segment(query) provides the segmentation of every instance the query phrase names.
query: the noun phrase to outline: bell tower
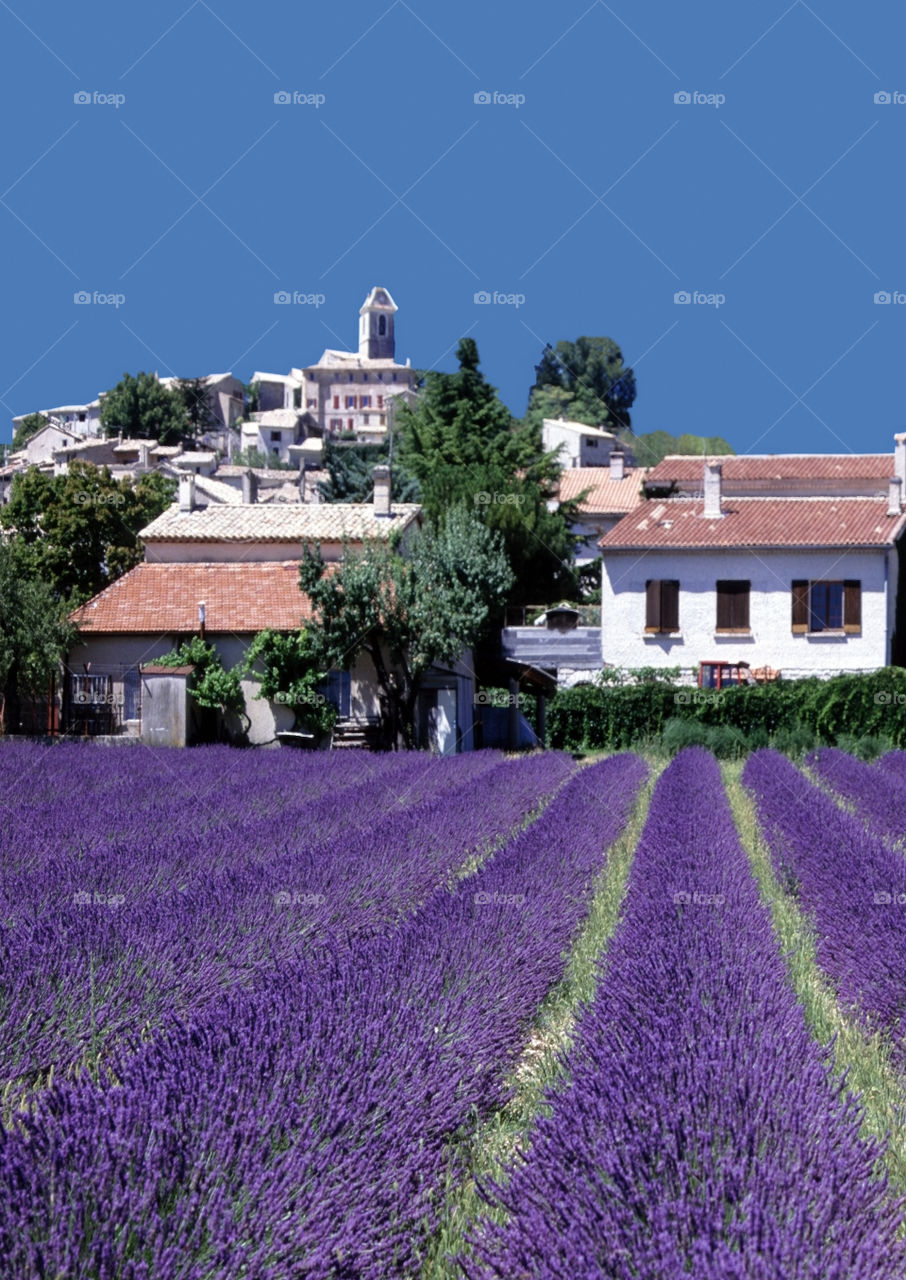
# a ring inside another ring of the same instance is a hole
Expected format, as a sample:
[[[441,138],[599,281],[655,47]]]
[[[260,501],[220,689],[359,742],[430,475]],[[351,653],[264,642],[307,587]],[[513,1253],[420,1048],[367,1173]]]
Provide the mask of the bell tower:
[[[387,290],[379,287],[373,287],[360,310],[359,335],[359,358],[394,360],[395,354],[394,317],[398,308]]]

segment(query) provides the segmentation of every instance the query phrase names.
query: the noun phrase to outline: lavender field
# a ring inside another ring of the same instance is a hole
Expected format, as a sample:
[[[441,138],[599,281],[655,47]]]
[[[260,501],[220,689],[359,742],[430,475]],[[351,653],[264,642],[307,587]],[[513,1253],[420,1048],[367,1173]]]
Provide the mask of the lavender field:
[[[628,753],[583,766],[556,752],[509,759],[493,751],[444,759],[418,754],[118,750],[21,742],[0,748],[0,1276],[26,1280],[203,1280],[386,1277],[906,1277],[901,1184],[891,1170],[892,1134],[867,1131],[874,1091],[845,1084],[794,980],[776,914],[738,829],[716,761],[700,748],[685,751],[663,770]],[[872,767],[824,752],[801,767],[767,751],[750,758],[741,778],[783,902],[815,944],[815,980],[831,984],[841,1017],[882,1038],[899,1089],[906,1003],[906,857],[897,844],[906,784],[895,758]],[[529,1122],[507,1129],[532,1070],[542,1086]],[[583,987],[578,955],[594,956]]]

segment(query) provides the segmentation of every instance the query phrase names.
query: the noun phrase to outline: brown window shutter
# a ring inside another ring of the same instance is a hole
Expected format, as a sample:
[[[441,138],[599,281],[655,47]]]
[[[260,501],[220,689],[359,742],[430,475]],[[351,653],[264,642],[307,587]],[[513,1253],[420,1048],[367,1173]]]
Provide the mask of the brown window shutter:
[[[749,606],[750,582],[745,580],[718,580],[716,584],[717,596],[717,630],[735,630],[740,631],[749,629]]]
[[[861,582],[857,580],[844,580],[844,606],[843,613],[844,631],[848,633],[861,633]]]
[[[661,630],[667,632],[679,630],[679,584],[678,580],[661,580]]]
[[[808,631],[808,616],[809,612],[808,599],[808,582],[804,580],[792,580],[792,633],[804,633]]]
[[[661,580],[647,580],[646,585],[646,616],[645,629],[651,631],[659,631],[661,624],[660,593]]]

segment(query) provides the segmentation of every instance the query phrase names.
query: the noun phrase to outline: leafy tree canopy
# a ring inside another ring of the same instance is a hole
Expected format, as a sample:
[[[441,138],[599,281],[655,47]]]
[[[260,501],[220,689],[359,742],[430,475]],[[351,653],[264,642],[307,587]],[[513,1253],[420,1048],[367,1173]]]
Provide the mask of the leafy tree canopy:
[[[654,466],[665,457],[672,454],[689,455],[731,455],[735,452],[730,444],[719,436],[705,437],[685,433],[679,436],[674,436],[664,431],[656,431],[635,436],[631,440],[631,447],[634,452],[637,464],[644,467]]]
[[[122,380],[101,400],[101,424],[106,435],[111,436],[121,431],[126,438],[153,439],[165,444],[177,444],[191,432],[185,399],[180,390],[173,390],[161,384],[155,374],[140,372],[135,376],[125,372]]]
[[[574,342],[558,341],[555,347],[546,346],[536,370],[536,379],[530,391],[526,422],[539,427],[543,418],[561,417],[611,430],[620,428],[631,429],[630,410],[635,400],[637,388],[633,370],[625,368],[621,349],[611,338],[582,336]]]
[[[171,503],[175,489],[174,482],[156,473],[145,473],[137,479],[114,480],[107,468],[76,460],[64,475],[50,476],[34,467],[14,476],[9,503],[0,510],[0,527],[14,535],[32,572],[48,585],[54,596],[74,608],[143,559],[138,533]]]
[[[500,536],[483,525],[469,510],[461,506],[449,510],[437,527],[426,526],[415,539],[405,558],[386,543],[372,543],[360,554],[347,553],[340,565],[328,573],[317,549],[307,548],[300,569],[300,587],[311,597],[316,621],[309,628],[323,668],[349,668],[361,652],[371,659],[380,693],[385,746],[414,746],[416,700],[425,674],[435,663],[452,664],[477,640],[493,609],[503,600],[514,582]]]
[[[291,708],[295,715],[295,723],[320,732],[329,732],[336,720],[336,711],[327,701],[319,687],[327,677],[327,671],[320,662],[315,640],[307,628],[288,633],[266,630],[257,633],[246,653],[242,671],[254,674],[261,683],[257,698],[265,698]]]
[[[19,728],[20,697],[42,691],[69,649],[76,633],[74,627],[66,620],[65,609],[47,581],[33,573],[24,546],[16,539],[0,540],[0,732],[15,731]]]
[[[185,429],[192,438],[197,438],[218,425],[204,377],[191,379],[179,379],[177,386],[177,391],[183,402],[187,425]]]
[[[325,502],[354,503],[370,502],[373,498],[373,467],[387,464],[390,457],[387,444],[368,444],[360,442],[340,443],[328,437],[323,442],[323,465],[328,473],[328,480],[320,483],[319,488]],[[391,500],[396,503],[419,501],[419,483],[396,464],[391,471]]]

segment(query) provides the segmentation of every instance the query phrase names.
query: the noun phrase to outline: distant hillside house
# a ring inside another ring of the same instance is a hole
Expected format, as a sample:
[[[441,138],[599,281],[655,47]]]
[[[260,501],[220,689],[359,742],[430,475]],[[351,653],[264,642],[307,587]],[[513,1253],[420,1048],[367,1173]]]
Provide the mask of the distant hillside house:
[[[542,441],[545,452],[557,451],[557,460],[564,469],[609,466],[611,452],[619,450],[626,454],[625,446],[619,443],[613,433],[601,428],[560,419],[544,419],[542,425]],[[626,460],[630,464],[633,460],[630,455]]]
[[[398,364],[395,357],[395,316],[398,309],[387,289],[374,286],[360,308],[358,352],[326,349],[316,363],[283,375],[255,372],[253,380],[259,387],[258,419],[275,411],[297,411],[298,419],[296,445],[313,432],[323,437],[352,433],[360,441],[380,443],[385,437],[394,401],[400,397],[414,401],[417,378],[409,363]],[[286,439],[270,440],[266,432],[282,430],[276,423],[264,428],[258,448],[290,448]]]
[[[602,537],[602,655],[605,663],[623,667],[680,666],[701,670],[703,683],[711,681],[719,663],[730,663],[767,678],[873,670],[901,660],[904,636],[897,636],[901,541],[906,523],[902,500],[906,476],[906,434],[896,436],[893,454],[754,456],[704,460],[668,456],[645,479],[646,498]]]

